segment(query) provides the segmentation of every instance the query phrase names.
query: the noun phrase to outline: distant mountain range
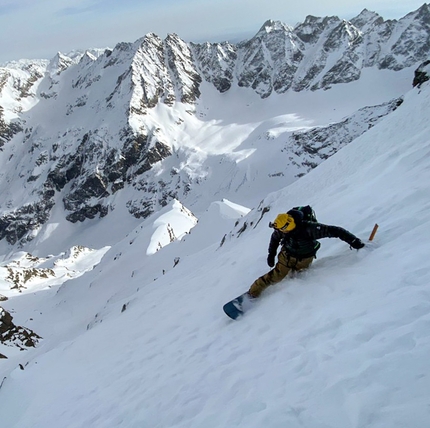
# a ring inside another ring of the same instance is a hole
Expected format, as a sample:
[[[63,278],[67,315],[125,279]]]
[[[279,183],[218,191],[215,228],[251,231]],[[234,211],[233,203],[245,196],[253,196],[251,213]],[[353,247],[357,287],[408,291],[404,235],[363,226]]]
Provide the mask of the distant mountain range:
[[[118,43],[113,50],[92,50],[66,55],[59,53],[51,60],[25,60],[9,63],[0,68],[0,192],[0,239],[21,246],[35,238],[57,207],[63,218],[72,223],[104,217],[120,206],[137,218],[146,217],[175,199],[193,205],[203,191],[219,194],[222,185],[225,193],[233,193],[242,186],[246,173],[238,172],[237,161],[233,156],[222,157],[223,149],[219,148],[210,164],[192,159],[199,150],[182,147],[183,141],[192,138],[191,131],[198,134],[199,120],[205,120],[205,97],[211,96],[213,90],[220,94],[252,94],[264,99],[294,92],[327,91],[336,85],[359,81],[366,69],[397,72],[407,68],[415,69],[430,57],[430,6],[425,5],[399,20],[385,20],[377,14],[366,10],[350,21],[332,17],[319,18],[309,15],[304,22],[292,28],[278,21],[267,21],[252,39],[237,43],[186,43],[173,33],[163,40],[155,34],[149,34],[133,43]],[[398,98],[377,106],[367,106],[341,122],[301,132],[289,132],[282,143],[286,166],[292,170],[290,180],[304,174],[375,124],[382,117],[394,110],[403,101]],[[225,175],[232,176],[230,184],[207,185],[211,177]],[[261,171],[264,176],[282,174],[266,163]],[[264,134],[270,141],[271,135],[262,130],[257,138]]]

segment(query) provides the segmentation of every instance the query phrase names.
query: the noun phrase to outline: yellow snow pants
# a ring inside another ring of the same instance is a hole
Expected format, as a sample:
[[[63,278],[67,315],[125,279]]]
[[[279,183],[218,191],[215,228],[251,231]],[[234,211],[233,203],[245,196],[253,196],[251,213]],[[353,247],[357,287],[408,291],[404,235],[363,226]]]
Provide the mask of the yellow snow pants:
[[[262,292],[271,285],[275,284],[283,280],[287,276],[290,271],[299,271],[308,268],[315,258],[311,257],[303,259],[298,259],[288,255],[283,251],[281,251],[278,256],[278,261],[273,269],[256,280],[251,286],[248,292],[253,298],[259,297]]]

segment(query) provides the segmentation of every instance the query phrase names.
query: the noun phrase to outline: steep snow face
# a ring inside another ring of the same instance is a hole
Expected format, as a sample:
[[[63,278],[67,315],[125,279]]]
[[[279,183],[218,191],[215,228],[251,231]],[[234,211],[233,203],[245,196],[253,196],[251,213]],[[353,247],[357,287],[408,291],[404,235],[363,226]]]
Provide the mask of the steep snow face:
[[[28,111],[37,104],[38,100],[37,93],[37,89],[44,75],[48,61],[31,61],[24,60],[20,61],[8,63],[6,67],[0,67],[0,148],[6,143],[13,138],[14,135],[22,131],[25,122],[21,119],[22,113]]]
[[[187,44],[176,35],[170,35],[164,40],[151,33],[133,43],[120,43],[113,49],[58,54],[49,64],[45,61],[10,64],[0,71],[0,160],[2,173],[0,187],[0,247],[10,245],[26,249],[37,238],[55,225],[66,221],[74,225],[77,236],[83,223],[95,223],[112,215],[115,210],[126,211],[136,219],[146,218],[176,200],[195,212],[205,212],[199,194],[208,191],[214,201],[225,197],[246,206],[252,194],[254,205],[261,200],[268,185],[275,190],[297,179],[352,139],[347,137],[340,141],[343,125],[361,117],[364,122],[355,126],[354,137],[372,126],[383,110],[387,114],[393,111],[393,98],[398,99],[410,87],[413,72],[430,51],[425,36],[428,32],[428,5],[398,21],[387,21],[366,10],[350,22],[334,17],[321,18],[307,17],[304,23],[293,29],[278,21],[267,21],[252,39],[238,44]],[[329,103],[321,93],[329,89],[336,94]],[[296,136],[318,125],[325,128],[314,130],[302,139]],[[375,105],[373,112],[361,113],[355,111]],[[357,97],[359,85],[363,92]]]
[[[168,244],[180,239],[192,229],[197,223],[197,218],[178,201],[173,201],[167,209],[160,212],[154,222],[154,232],[146,252],[147,255],[151,255],[158,251]]]
[[[0,344],[0,353],[8,357],[0,364],[0,421],[9,428],[44,427],[188,427],[295,427],[427,427],[429,418],[428,408],[430,361],[430,264],[428,260],[430,236],[429,82],[407,92],[401,105],[308,174],[280,190],[266,194],[260,206],[249,212],[226,201],[213,203],[190,233],[148,257],[146,253],[154,228],[154,217],[143,219],[138,226],[112,246],[94,270],[59,287],[13,295],[3,303],[6,311],[13,311],[15,324],[29,326],[43,338],[36,348],[23,351]],[[246,290],[256,277],[267,271],[266,258],[271,231],[266,223],[289,207],[310,202],[321,222],[345,227],[365,241],[367,246],[356,252],[337,239],[326,239],[310,270],[292,276],[267,291],[251,312],[236,323],[226,318],[221,309],[224,302]],[[380,226],[373,244],[366,240],[375,222]],[[211,204],[209,192],[200,196]],[[110,223],[98,233],[109,233]]]

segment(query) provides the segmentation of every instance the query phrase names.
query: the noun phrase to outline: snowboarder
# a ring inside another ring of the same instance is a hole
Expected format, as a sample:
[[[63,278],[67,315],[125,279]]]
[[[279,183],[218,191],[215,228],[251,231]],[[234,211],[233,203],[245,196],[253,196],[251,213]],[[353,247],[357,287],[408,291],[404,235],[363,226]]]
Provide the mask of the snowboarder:
[[[267,263],[273,269],[256,280],[251,286],[248,293],[253,299],[259,297],[263,290],[270,286],[279,282],[285,278],[290,271],[299,271],[308,268],[315,257],[320,245],[317,239],[326,238],[338,238],[346,242],[353,248],[357,250],[364,247],[364,243],[358,238],[348,231],[340,227],[327,225],[316,222],[306,221],[303,220],[303,213],[297,209],[292,209],[285,213],[279,214],[273,223],[269,223],[269,226],[274,229],[272,234],[268,251]],[[282,244],[282,248],[278,256],[278,261],[275,267],[275,259],[279,244]]]

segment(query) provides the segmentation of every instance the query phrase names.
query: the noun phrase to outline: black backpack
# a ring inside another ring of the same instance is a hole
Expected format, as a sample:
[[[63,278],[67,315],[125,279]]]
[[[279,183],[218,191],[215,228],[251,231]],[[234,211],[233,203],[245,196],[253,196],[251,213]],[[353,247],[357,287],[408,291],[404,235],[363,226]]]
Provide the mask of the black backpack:
[[[300,211],[303,213],[303,221],[316,222],[317,222],[316,214],[310,205],[305,205],[307,206],[303,206],[293,207],[293,209]]]

